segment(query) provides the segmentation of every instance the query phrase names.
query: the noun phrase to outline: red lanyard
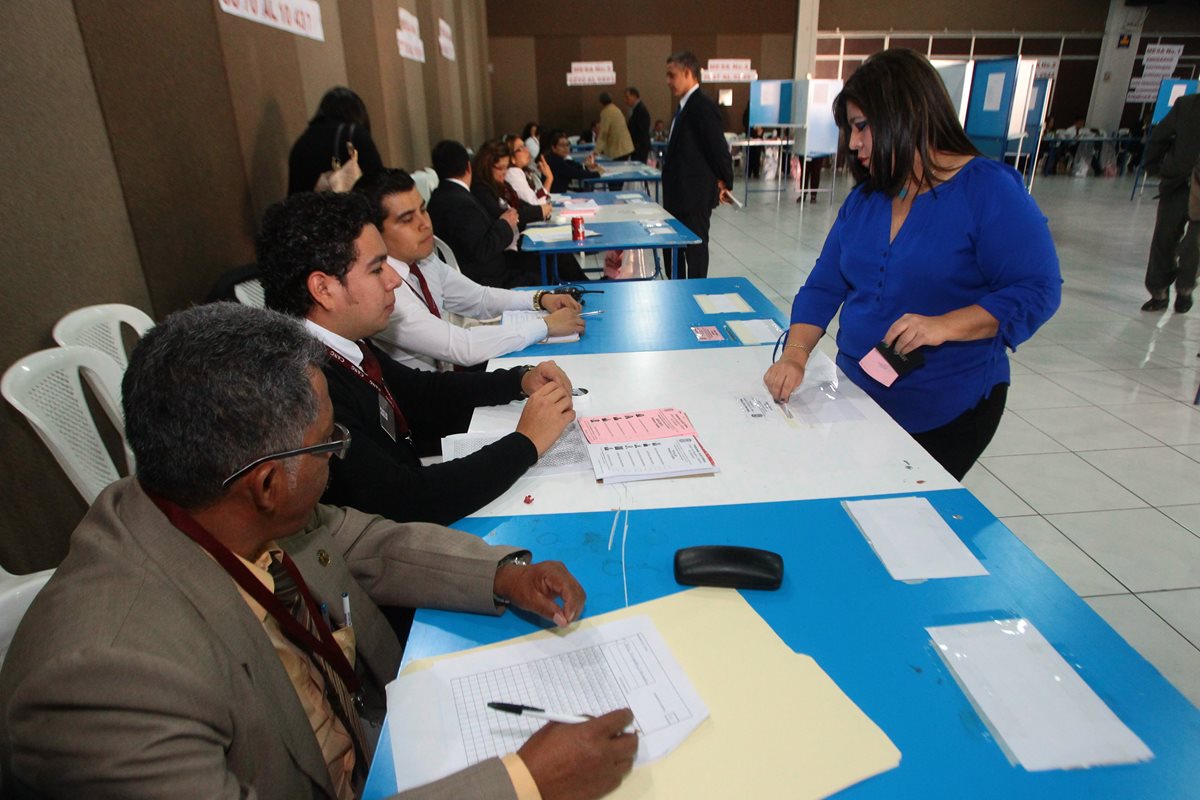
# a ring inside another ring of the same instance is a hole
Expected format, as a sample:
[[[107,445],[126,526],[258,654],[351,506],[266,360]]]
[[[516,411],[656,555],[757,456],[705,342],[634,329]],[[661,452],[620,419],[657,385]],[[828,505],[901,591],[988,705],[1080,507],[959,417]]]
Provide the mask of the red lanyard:
[[[177,504],[147,491],[149,497],[175,527],[194,541],[211,555],[241,587],[275,619],[289,639],[309,655],[318,654],[337,672],[351,692],[357,691],[361,684],[329,628],[324,622],[316,603],[290,556],[283,554],[281,563],[296,584],[320,637],[314,637],[264,584],[227,548]]]
[[[441,318],[441,314],[434,299],[430,290],[426,279],[419,267],[415,263],[410,266],[410,273],[416,277],[419,283],[421,288],[420,292],[406,280],[404,282],[424,303],[430,312],[434,317]]]
[[[348,360],[340,353],[331,347],[327,346],[327,350],[332,360],[372,387],[377,393],[383,397],[394,411],[398,435],[408,436],[409,432],[407,421],[398,404],[380,375],[378,380]],[[374,354],[367,352],[366,342],[358,344],[363,352],[364,364],[368,358],[375,359]]]

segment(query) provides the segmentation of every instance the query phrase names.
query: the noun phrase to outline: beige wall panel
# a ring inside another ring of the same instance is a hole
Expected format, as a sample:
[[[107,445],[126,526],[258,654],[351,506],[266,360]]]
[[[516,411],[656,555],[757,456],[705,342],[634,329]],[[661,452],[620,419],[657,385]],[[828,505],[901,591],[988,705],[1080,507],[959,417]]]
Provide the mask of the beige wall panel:
[[[299,64],[306,115],[306,120],[314,115],[321,99],[327,90],[336,86],[346,85],[348,80],[338,0],[318,0],[320,6],[325,40],[321,42],[303,37],[294,37],[297,57]]]
[[[713,58],[750,58],[753,68],[759,71],[760,77],[767,78],[764,74],[762,50],[763,39],[762,35],[743,35],[731,36],[719,35],[717,39],[717,51]],[[718,90],[733,90],[732,105],[720,107],[726,119],[726,129],[739,132],[743,131],[742,119],[749,102],[749,83],[716,83],[705,86],[715,99],[719,97]],[[703,66],[707,66],[706,60],[701,62]]]
[[[513,4],[507,0],[488,0],[488,34],[493,37],[522,35],[580,37],[595,35],[598,31],[617,36],[671,33],[675,34],[710,33],[736,34],[774,32],[795,32],[798,6],[794,0],[773,0],[769,2],[731,3],[720,0],[593,0],[580,7],[565,6],[560,0],[523,0],[519,5],[520,13],[513,13]]]
[[[484,0],[460,0],[462,34],[456,33],[456,39],[461,44],[459,61],[466,101],[466,112],[464,120],[464,138],[473,141],[481,141],[494,132],[491,68],[487,30],[487,13]],[[537,101],[537,86],[532,70],[526,76],[523,89],[526,96],[531,97],[535,108]]]
[[[260,220],[267,207],[287,195],[287,158],[291,145],[305,129],[309,116],[296,44],[302,37],[218,11],[216,20],[232,104],[256,222]]]
[[[6,190],[0,194],[0,248],[8,313],[0,316],[0,371],[30,352],[53,346],[49,331],[62,314],[81,306],[102,302],[123,302],[151,312],[149,295],[140,270],[136,246],[72,4],[69,0],[45,0],[34,14],[19,3],[0,3],[0,126],[8,157],[0,170]],[[0,503],[6,511],[0,522],[0,566],[16,574],[56,566],[65,553],[69,534],[83,515],[84,504],[22,415],[0,400],[0,439],[4,444]]]
[[[234,266],[253,261],[253,239],[257,218],[251,199],[219,34],[216,3],[143,3],[124,6],[118,15],[105,0],[76,0],[76,11],[150,295],[159,316],[204,298],[217,276]],[[281,32],[255,25],[265,34],[287,36]],[[272,41],[264,49],[274,55],[278,46]],[[258,67],[269,70],[277,65],[268,62]]]
[[[662,119],[669,124],[673,111],[673,102],[665,79],[666,59],[671,51],[671,37],[667,35],[638,35],[626,37],[626,50],[627,78],[624,85],[634,84],[639,90],[644,103],[650,114],[652,127],[655,120]]]
[[[578,60],[585,61],[613,61],[617,84],[610,86],[591,86],[578,88],[580,105],[581,123],[572,133],[576,133],[599,118],[601,108],[598,98],[601,92],[608,92],[621,109],[625,109],[621,92],[627,83],[626,46],[625,37],[611,36],[583,37],[580,41],[580,56]],[[563,72],[571,70],[569,62]],[[565,84],[565,73],[562,78]]]
[[[343,40],[346,44],[344,51],[348,86],[359,94],[366,106],[371,117],[372,137],[386,166],[400,163],[400,143],[407,150],[407,135],[393,134],[386,107],[380,58],[387,53],[397,54],[395,32],[399,24],[394,0],[388,2],[349,0],[339,4],[339,17]],[[390,8],[390,26],[379,32],[377,22],[377,4]]]
[[[537,104],[537,82],[533,79],[537,72],[534,41],[532,37],[506,37],[489,41],[489,50],[494,68],[492,84],[495,112],[494,132],[520,132],[525,124],[538,119],[539,110]],[[472,147],[480,142],[473,142]]]
[[[762,57],[758,68],[760,80],[789,79],[793,77],[795,35],[790,34],[763,34],[762,39]]]
[[[584,123],[580,115],[580,89],[566,86],[565,74],[570,70],[571,62],[581,60],[579,39],[570,37],[542,37],[536,41],[535,53],[536,63],[536,78],[538,101],[538,122],[544,129],[561,128],[571,133],[578,133]],[[498,96],[494,103],[499,105]]]

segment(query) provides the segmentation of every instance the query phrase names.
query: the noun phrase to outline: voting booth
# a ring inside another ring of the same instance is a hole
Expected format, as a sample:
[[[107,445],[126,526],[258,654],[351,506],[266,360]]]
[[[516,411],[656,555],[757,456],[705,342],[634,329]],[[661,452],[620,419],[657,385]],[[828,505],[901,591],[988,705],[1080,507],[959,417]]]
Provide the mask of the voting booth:
[[[1034,78],[1037,63],[1035,59],[1005,58],[993,60],[977,60],[974,65],[965,130],[970,139],[985,156],[1001,160],[1008,150],[1009,140],[1020,139],[1017,151],[1026,153],[1034,149],[1034,143],[1025,141],[1029,106],[1033,94]]]
[[[1156,125],[1165,117],[1176,100],[1180,97],[1200,92],[1200,81],[1196,80],[1174,79],[1165,79],[1161,82],[1153,113],[1151,124]]]
[[[958,115],[960,124],[965,126],[975,61],[961,61],[936,59],[931,61],[942,80]]]
[[[749,124],[751,128],[781,128],[786,130],[793,140],[791,153],[795,175],[799,175],[795,168],[807,168],[812,159],[830,156],[838,152],[839,134],[832,108],[833,102],[843,86],[843,81],[836,79],[807,79],[803,80],[760,80],[751,82]],[[832,189],[809,189],[804,191],[829,191],[832,199]]]

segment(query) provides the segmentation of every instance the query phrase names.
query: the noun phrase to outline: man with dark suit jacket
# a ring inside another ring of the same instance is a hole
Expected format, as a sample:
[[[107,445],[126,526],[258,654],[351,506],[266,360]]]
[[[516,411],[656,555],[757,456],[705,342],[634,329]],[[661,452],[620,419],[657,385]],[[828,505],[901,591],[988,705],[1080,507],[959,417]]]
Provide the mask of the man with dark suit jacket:
[[[428,210],[437,234],[452,250],[463,274],[482,285],[509,289],[524,282],[524,272],[510,268],[510,261],[505,258],[505,251],[518,235],[518,211],[510,207],[498,217],[493,217],[471,191],[472,171],[470,156],[460,142],[445,140],[436,145],[432,152],[432,163],[440,183],[431,195]]]
[[[396,674],[404,649],[375,604],[429,605],[496,616],[508,601],[565,626],[581,612],[585,593],[561,563],[529,563],[528,551],[487,544],[478,537],[428,524],[403,524],[317,503],[333,463],[356,447],[337,426],[321,369],[325,351],[295,320],[261,309],[221,302],[177,313],[146,334],[133,353],[122,389],[129,442],[137,458],[137,476],[120,480],[101,493],[72,536],[70,552],[35,600],[15,634],[0,674],[0,759],[6,798],[231,798],[349,800],[361,792],[385,709],[384,687]],[[561,796],[565,788],[595,798],[615,787],[635,755],[637,736],[620,734],[632,715],[620,710],[578,725],[552,725],[531,737],[517,753],[490,759],[401,796],[405,798],[512,798],[531,782],[544,797]],[[307,611],[326,603],[330,620]]]
[[[650,115],[644,103],[641,99],[639,90],[632,86],[625,89],[625,102],[631,109],[627,122],[628,128],[634,147],[632,157],[633,161],[646,162],[650,151],[651,142],[650,137]]]
[[[1167,308],[1172,283],[1176,288],[1175,311],[1184,314],[1192,307],[1200,250],[1194,231],[1187,231],[1190,181],[1192,170],[1200,155],[1200,94],[1179,97],[1168,113],[1153,129],[1144,154],[1144,164],[1147,174],[1160,176],[1157,217],[1148,260],[1145,284],[1152,297],[1142,307],[1142,311],[1161,311]]]
[[[720,113],[715,102],[699,89],[700,62],[692,52],[682,51],[671,55],[667,61],[667,81],[672,94],[680,103],[670,129],[663,171],[663,204],[666,210],[702,239],[700,244],[687,247],[676,272],[679,278],[705,278],[708,271],[708,242],[711,211],[720,202],[730,202],[728,193],[733,184],[732,160],[724,135]]]
[[[307,330],[324,344],[330,359],[324,370],[337,421],[350,431],[356,447],[334,466],[324,502],[353,507],[400,521],[423,521],[447,524],[468,515],[502,494],[553,444],[573,418],[570,379],[552,362],[489,372],[427,372],[400,365],[367,340],[387,328],[401,278],[387,262],[387,248],[375,224],[374,209],[362,194],[297,194],[267,210],[258,240],[258,256],[267,307],[304,319]],[[517,430],[468,456],[422,467],[420,457],[440,453],[440,437],[465,431],[476,406],[506,404],[528,396]]]

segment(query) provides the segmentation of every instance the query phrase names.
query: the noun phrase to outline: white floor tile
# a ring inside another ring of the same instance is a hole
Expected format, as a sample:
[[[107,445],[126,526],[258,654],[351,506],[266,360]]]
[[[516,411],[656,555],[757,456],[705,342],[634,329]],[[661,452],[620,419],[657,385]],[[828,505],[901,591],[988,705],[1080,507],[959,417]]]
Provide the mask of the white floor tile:
[[[1124,585],[1134,592],[1200,587],[1200,539],[1154,508],[1117,511],[1048,515],[1047,520]]]
[[[1144,507],[1146,503],[1073,453],[1052,454],[988,457],[981,459],[981,463],[994,475],[1037,512],[1044,514]]]
[[[984,454],[988,456],[1020,455],[1061,452],[1067,451],[1064,446],[1033,426],[1017,412],[1009,410],[1003,415],[996,433]]]
[[[1200,462],[1200,445],[1180,445],[1175,447],[1175,449],[1194,460]]]
[[[1082,458],[1153,506],[1200,503],[1200,464],[1168,446],[1123,450],[1109,450],[1079,453]]]
[[[1033,509],[1019,498],[1014,492],[1005,486],[985,467],[977,462],[965,476],[962,483],[996,517],[1031,515],[1035,513]]]
[[[1200,707],[1200,651],[1167,624],[1135,596],[1094,597],[1086,601],[1094,610],[1186,697],[1195,705]]]
[[[1200,504],[1195,505],[1163,506],[1159,510],[1196,535],[1200,537]]]
[[[1200,444],[1200,410],[1181,403],[1144,403],[1146,404],[1103,405],[1104,409],[1164,443],[1170,445]]]
[[[1062,345],[1055,344],[1047,345],[1027,344],[1011,355],[1012,359],[1041,374],[1103,370],[1104,366]]]
[[[1145,447],[1153,447],[1162,443],[1100,408],[1092,407],[1049,409],[1030,409],[1017,412],[1030,424],[1072,451]]]
[[[1063,388],[1042,375],[1030,374],[1014,377],[1008,393],[1006,406],[1017,410],[1039,408],[1053,408],[1091,405],[1088,400]]]
[[[1195,646],[1200,647],[1200,588],[1194,589],[1146,593],[1138,595],[1140,599]]]
[[[1173,369],[1150,369],[1135,371],[1121,371],[1122,374],[1159,391],[1173,399],[1186,402],[1192,402],[1195,398],[1200,380],[1200,372],[1194,368],[1186,367]]]
[[[1129,590],[1044,518],[1039,516],[1007,517],[1001,520],[1011,531],[1078,594],[1084,596],[1123,593]]]
[[[1107,370],[1096,372],[1075,372],[1047,374],[1049,379],[1060,386],[1099,405],[1110,404],[1127,404],[1147,402],[1161,402],[1169,398],[1159,392],[1142,383],[1112,371]]]

